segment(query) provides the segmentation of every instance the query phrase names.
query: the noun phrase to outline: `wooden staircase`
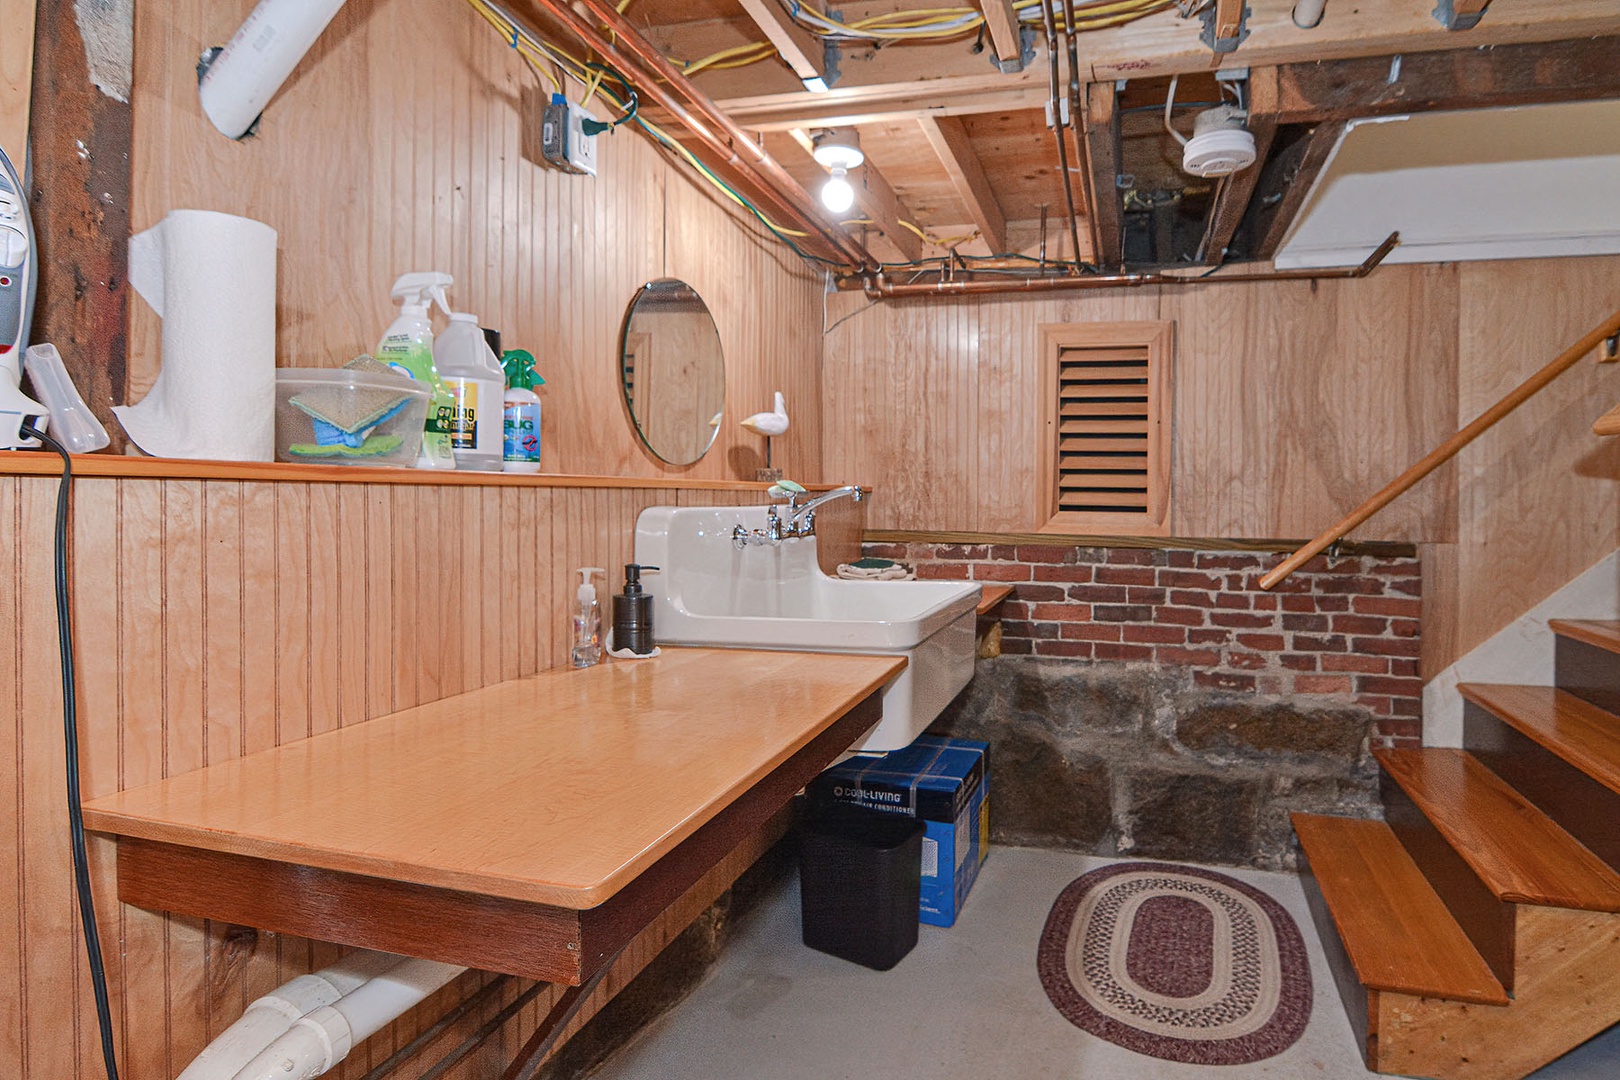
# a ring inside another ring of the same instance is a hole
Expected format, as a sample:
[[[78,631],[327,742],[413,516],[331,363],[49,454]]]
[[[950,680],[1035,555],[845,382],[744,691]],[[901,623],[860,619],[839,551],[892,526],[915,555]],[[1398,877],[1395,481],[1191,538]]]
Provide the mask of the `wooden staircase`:
[[[1465,684],[1464,750],[1432,748],[1378,752],[1385,822],[1295,814],[1306,892],[1347,1011],[1373,1071],[1441,1080],[1517,1080],[1620,1020],[1620,746],[1620,622],[1556,621],[1555,688]]]

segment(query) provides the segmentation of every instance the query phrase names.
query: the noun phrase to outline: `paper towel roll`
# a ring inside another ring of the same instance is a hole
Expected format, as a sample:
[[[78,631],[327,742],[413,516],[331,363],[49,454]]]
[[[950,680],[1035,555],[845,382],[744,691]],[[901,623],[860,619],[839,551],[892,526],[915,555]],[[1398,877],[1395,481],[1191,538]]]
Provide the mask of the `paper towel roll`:
[[[155,456],[265,462],[274,459],[276,254],[276,231],[259,221],[212,211],[174,210],[157,225],[130,239],[129,282],[162,318],[161,368],[154,386],[138,405],[114,407],[113,411],[139,449]]]

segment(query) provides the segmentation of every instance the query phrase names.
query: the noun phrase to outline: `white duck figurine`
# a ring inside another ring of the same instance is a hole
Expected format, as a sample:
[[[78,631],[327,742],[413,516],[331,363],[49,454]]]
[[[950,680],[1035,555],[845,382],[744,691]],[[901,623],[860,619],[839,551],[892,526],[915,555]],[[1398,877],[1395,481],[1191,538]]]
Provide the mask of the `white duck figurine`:
[[[740,423],[744,428],[757,434],[769,437],[783,435],[789,428],[789,418],[785,410],[785,400],[782,391],[775,391],[773,411],[756,413],[744,419]]]

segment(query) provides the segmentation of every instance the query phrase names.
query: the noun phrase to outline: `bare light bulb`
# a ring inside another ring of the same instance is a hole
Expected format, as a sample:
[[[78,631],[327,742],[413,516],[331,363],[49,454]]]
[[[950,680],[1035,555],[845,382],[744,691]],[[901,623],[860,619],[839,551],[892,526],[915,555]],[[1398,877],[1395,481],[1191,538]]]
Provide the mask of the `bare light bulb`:
[[[853,188],[846,178],[848,172],[843,168],[832,168],[828,179],[821,189],[820,196],[824,206],[834,213],[840,214],[850,210],[854,203],[855,193]]]

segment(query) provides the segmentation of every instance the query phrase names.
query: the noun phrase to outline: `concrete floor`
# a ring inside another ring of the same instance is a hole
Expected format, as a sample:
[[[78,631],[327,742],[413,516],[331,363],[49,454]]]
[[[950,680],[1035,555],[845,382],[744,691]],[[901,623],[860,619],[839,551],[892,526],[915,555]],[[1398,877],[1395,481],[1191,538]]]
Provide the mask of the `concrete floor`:
[[[1245,1066],[1194,1066],[1140,1056],[1076,1029],[1050,1005],[1035,973],[1034,950],[1051,904],[1066,883],[1107,860],[1036,849],[995,848],[954,928],[922,927],[918,947],[890,972],[875,972],[808,949],[800,943],[797,883],[790,882],[748,917],[705,983],[596,1072],[593,1080],[856,1080],[881,1075],[887,1080],[956,1080],[983,1077],[1118,1080],[1207,1080],[1211,1076],[1335,1079],[1368,1078],[1324,962],[1297,879],[1290,875],[1220,868],[1274,896],[1296,918],[1310,949],[1316,999],[1311,1020],[1299,1043],[1275,1058]],[[1620,1028],[1537,1073],[1534,1080],[1609,1080],[1620,1075]]]

